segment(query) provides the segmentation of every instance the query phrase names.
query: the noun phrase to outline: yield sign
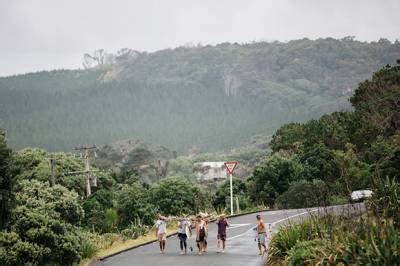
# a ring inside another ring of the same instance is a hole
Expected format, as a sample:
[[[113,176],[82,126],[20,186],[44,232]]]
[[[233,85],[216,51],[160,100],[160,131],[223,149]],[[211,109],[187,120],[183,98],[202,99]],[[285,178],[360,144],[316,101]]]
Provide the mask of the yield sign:
[[[231,174],[233,174],[234,171],[238,163],[239,162],[224,162],[225,165],[228,173]]]

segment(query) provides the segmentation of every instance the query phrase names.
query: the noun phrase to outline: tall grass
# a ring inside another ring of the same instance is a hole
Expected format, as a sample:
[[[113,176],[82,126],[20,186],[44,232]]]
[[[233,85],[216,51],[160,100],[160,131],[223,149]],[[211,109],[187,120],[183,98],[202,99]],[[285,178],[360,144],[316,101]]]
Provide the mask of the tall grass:
[[[327,216],[310,219],[301,223],[282,228],[271,240],[267,262],[268,265],[287,263],[291,265],[316,264],[324,265],[329,264],[360,265],[400,265],[400,231],[394,227],[392,219],[385,220],[367,215],[356,219],[330,215]]]
[[[400,265],[400,226],[399,222],[400,212],[400,200],[399,196],[400,184],[395,180],[386,179],[377,182],[374,196],[367,204],[367,208],[363,214],[355,212],[349,208],[347,213],[333,214],[326,209],[325,213],[312,216],[308,219],[300,223],[282,227],[273,237],[270,244],[267,260],[267,265],[279,265],[283,264],[298,265]]]

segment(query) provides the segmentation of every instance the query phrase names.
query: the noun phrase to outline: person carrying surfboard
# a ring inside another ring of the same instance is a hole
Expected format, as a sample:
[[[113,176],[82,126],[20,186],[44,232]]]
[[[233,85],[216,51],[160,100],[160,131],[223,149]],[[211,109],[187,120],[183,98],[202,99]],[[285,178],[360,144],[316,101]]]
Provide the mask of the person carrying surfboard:
[[[221,215],[218,220],[217,223],[218,230],[217,239],[217,253],[221,253],[220,252],[224,253],[225,251],[226,232],[227,227],[231,226],[224,215]]]
[[[267,234],[266,229],[267,229],[265,224],[261,217],[261,215],[256,215],[256,226],[255,228],[257,233],[258,247],[259,251],[259,255],[261,255],[265,253],[267,249],[266,248],[266,238]]]
[[[190,223],[187,219],[183,218],[179,220],[178,225],[178,237],[180,241],[180,245],[181,255],[183,255],[187,254],[187,238],[191,236],[191,232]]]

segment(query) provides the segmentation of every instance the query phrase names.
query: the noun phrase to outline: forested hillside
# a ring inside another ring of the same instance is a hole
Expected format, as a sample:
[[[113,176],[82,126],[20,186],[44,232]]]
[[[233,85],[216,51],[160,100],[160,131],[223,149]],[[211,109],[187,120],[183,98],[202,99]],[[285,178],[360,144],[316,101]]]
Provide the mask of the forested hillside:
[[[400,236],[399,172],[400,168],[400,64],[383,68],[374,74],[370,79],[360,83],[350,99],[354,110],[350,112],[337,112],[301,123],[290,123],[282,126],[273,134],[270,146],[272,154],[265,153],[264,138],[256,138],[245,147],[222,157],[240,161],[241,173],[249,171],[249,179],[239,178],[236,172],[233,183],[233,193],[238,199],[242,210],[253,210],[267,207],[284,209],[343,204],[347,202],[352,190],[371,188],[374,196],[367,202],[365,216],[325,220],[317,219],[280,230],[271,241],[267,265],[318,263],[353,265],[398,265],[399,258],[398,247]],[[230,190],[228,181],[212,190],[203,188],[192,181],[193,161],[201,158],[193,156],[181,156],[171,162],[170,171],[154,183],[144,183],[140,171],[101,171],[96,173],[98,182],[89,197],[85,192],[86,176],[80,174],[70,175],[85,168],[83,160],[68,153],[53,153],[40,149],[25,149],[14,151],[8,148],[3,130],[0,130],[0,265],[75,265],[83,259],[98,255],[99,250],[110,247],[115,251],[114,242],[135,239],[144,234],[155,236],[151,229],[158,212],[167,216],[187,217],[202,212],[225,212],[229,209]],[[175,154],[162,147],[129,140],[105,146],[99,151],[100,160],[122,156],[128,159],[132,152],[146,160],[175,157]],[[217,155],[203,155],[202,161],[212,157],[218,159]],[[49,162],[50,157],[56,161],[52,167]],[[102,152],[110,154],[108,158],[102,156]],[[259,153],[253,152],[258,147]],[[256,166],[254,171],[248,170]]]
[[[211,46],[182,47],[150,53],[141,52],[127,53],[134,55],[89,69],[72,71],[66,70],[43,72],[0,78],[0,127],[6,130],[11,148],[31,146],[67,151],[80,144],[101,144],[123,139],[133,138],[163,145],[178,152],[199,151],[213,151],[232,148],[258,134],[270,135],[284,123],[302,121],[335,111],[351,108],[348,99],[357,83],[368,77],[376,70],[400,57],[400,42],[392,43],[386,40],[369,43],[354,41],[351,37],[339,40],[329,38],[314,40],[305,39],[282,43],[278,42],[268,43],[264,42],[240,45],[227,43]]]

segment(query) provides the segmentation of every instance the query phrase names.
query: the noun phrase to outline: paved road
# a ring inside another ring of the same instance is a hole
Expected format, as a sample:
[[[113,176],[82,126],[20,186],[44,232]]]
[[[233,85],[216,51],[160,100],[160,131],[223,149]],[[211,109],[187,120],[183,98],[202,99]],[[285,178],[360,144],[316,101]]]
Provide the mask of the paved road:
[[[137,265],[166,266],[170,265],[177,266],[200,265],[204,266],[235,265],[262,265],[262,257],[258,255],[257,243],[254,240],[254,233],[252,229],[255,223],[255,214],[251,214],[230,219],[230,223],[234,226],[227,231],[227,251],[223,254],[216,254],[216,226],[213,222],[209,227],[208,248],[208,252],[203,255],[197,255],[197,252],[190,252],[186,255],[180,255],[179,245],[179,241],[175,235],[167,239],[166,255],[159,254],[158,243],[154,243],[131,250],[109,258],[96,264],[99,265],[125,265],[130,266]],[[260,213],[266,223],[270,223],[274,224],[273,230],[277,230],[279,226],[289,221],[293,221],[303,219],[311,214],[325,213],[326,211],[338,213],[359,212],[364,207],[360,203],[353,205],[348,205],[325,208],[317,208],[290,210],[270,211]],[[193,237],[188,240],[189,245],[195,248],[195,240]]]

